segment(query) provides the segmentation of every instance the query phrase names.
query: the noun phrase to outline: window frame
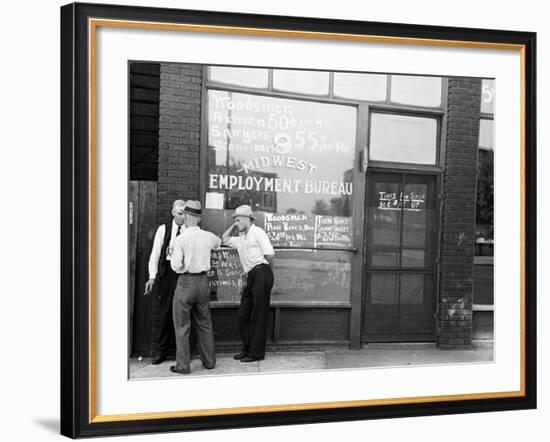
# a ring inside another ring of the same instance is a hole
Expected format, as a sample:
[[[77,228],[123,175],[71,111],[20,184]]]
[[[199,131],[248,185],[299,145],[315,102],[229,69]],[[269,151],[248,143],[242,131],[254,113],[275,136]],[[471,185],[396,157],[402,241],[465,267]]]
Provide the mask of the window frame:
[[[209,65],[203,65],[203,74],[201,108],[201,132],[199,160],[199,199],[204,206],[207,187],[206,179],[208,171],[208,121],[209,105],[206,98],[209,90],[215,90],[277,98],[299,100],[319,103],[343,105],[355,107],[357,112],[355,160],[353,170],[354,192],[352,218],[354,222],[353,248],[346,251],[352,255],[351,283],[349,300],[342,302],[331,302],[327,304],[321,301],[284,301],[285,305],[307,308],[320,305],[333,307],[337,305],[350,310],[350,327],[355,328],[361,325],[364,284],[362,272],[366,246],[363,216],[365,205],[367,170],[372,171],[435,175],[436,182],[437,214],[436,224],[438,233],[436,247],[434,289],[439,297],[439,255],[441,227],[441,193],[445,163],[446,118],[448,79],[442,76],[442,87],[441,104],[439,108],[405,105],[390,103],[391,74],[384,74],[388,76],[386,87],[386,102],[348,99],[334,96],[334,73],[339,71],[329,71],[329,96],[319,96],[273,90],[273,69],[268,67],[268,88],[264,89],[227,84],[209,80]],[[437,118],[436,164],[432,165],[371,161],[364,158],[368,153],[370,126],[370,117],[373,112],[381,112]],[[342,72],[360,73],[362,72],[343,71]],[[237,67],[252,67],[250,66],[233,66]]]

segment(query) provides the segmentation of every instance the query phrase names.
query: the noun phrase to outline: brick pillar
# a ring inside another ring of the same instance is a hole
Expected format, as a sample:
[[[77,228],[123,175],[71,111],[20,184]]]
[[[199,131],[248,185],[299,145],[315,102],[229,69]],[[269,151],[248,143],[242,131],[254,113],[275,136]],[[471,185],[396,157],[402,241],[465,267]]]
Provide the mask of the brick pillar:
[[[472,340],[472,308],[476,197],[476,177],[479,129],[481,83],[479,79],[455,78],[448,81],[448,98],[446,136],[445,167],[442,224],[441,273],[439,316],[439,330],[438,343],[441,348],[470,348]]]
[[[161,63],[160,70],[159,136],[159,158],[157,204],[157,219],[160,224],[171,218],[171,205],[175,199],[199,199],[199,165],[201,113],[202,69],[201,65]]]
[[[201,112],[202,76],[202,65],[184,64],[160,63],[159,129],[159,154],[156,216],[158,224],[165,223],[171,219],[171,209],[173,202],[177,199],[199,199],[199,167]],[[158,335],[158,317],[159,307],[157,299],[153,299],[152,308],[152,324],[151,337],[153,343]]]

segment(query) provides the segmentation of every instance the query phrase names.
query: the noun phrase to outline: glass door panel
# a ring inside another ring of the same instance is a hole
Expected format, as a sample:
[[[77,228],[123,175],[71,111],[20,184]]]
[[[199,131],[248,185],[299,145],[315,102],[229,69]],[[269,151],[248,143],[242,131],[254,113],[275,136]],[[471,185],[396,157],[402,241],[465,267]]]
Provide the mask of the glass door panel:
[[[435,208],[435,177],[398,173],[369,173],[367,180],[366,254],[364,306],[362,334],[363,341],[425,341],[434,339],[434,321],[433,316],[435,304],[433,285],[435,273],[435,254],[437,214]]]

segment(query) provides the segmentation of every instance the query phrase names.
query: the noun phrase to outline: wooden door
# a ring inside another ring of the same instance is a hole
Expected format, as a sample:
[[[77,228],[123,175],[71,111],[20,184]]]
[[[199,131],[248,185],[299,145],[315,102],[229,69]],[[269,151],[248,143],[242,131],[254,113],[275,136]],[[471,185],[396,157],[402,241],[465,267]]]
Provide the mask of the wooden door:
[[[130,326],[129,335],[129,349],[131,355],[140,355],[149,356],[151,341],[152,296],[144,296],[144,287],[148,277],[148,262],[156,229],[156,209],[157,183],[152,181],[130,181],[129,186],[129,274],[129,322]]]
[[[367,176],[366,209],[366,239],[362,326],[362,342],[378,341],[411,342],[435,340],[435,284],[437,232],[436,189],[436,176],[400,173],[370,172]]]

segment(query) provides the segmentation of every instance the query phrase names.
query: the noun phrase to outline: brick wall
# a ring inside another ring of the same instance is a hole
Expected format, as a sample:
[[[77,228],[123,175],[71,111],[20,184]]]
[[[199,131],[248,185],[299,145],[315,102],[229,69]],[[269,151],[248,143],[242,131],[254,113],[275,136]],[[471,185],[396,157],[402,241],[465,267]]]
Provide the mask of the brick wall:
[[[199,158],[200,144],[202,69],[201,65],[161,63],[160,72],[159,134],[159,159],[157,205],[157,219],[159,223],[165,222],[171,218],[171,207],[174,200],[179,199],[199,199]]]
[[[199,199],[199,162],[201,115],[202,69],[201,65],[160,63],[159,131],[159,150],[158,173],[157,202],[157,224],[165,223],[171,219],[171,208],[175,199]],[[158,335],[158,318],[159,310],[158,299],[154,299],[152,307],[152,322],[151,337],[153,343]],[[175,353],[174,347],[169,353]]]
[[[445,156],[446,168],[444,180],[444,201],[442,221],[441,275],[438,345],[443,348],[467,348],[471,346],[472,336],[472,308],[476,197],[476,181],[481,83],[479,79],[449,79]]]

